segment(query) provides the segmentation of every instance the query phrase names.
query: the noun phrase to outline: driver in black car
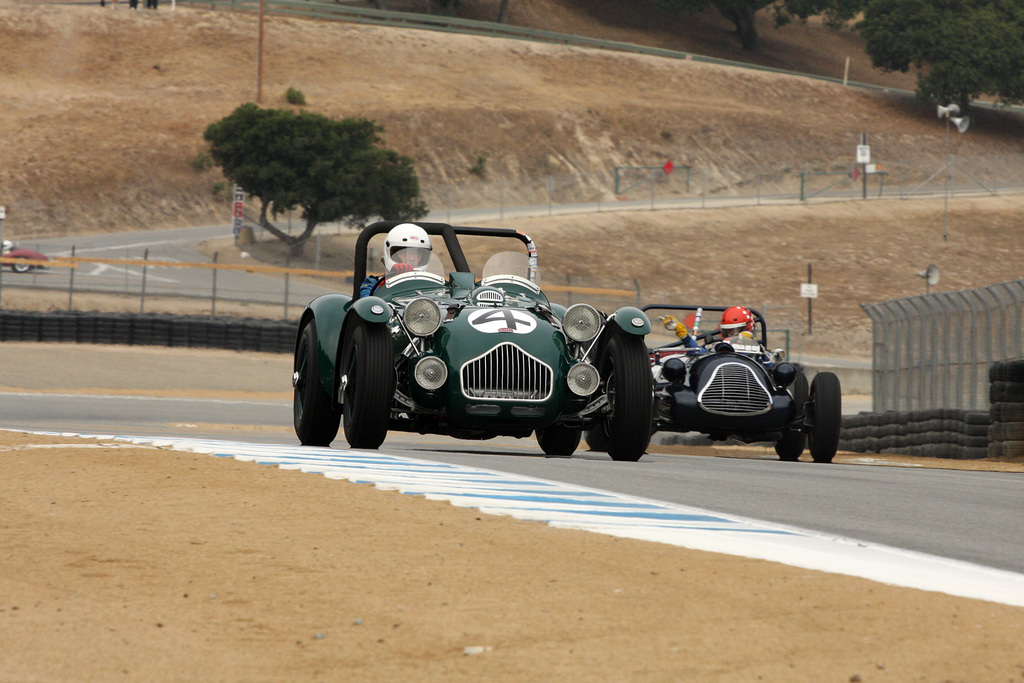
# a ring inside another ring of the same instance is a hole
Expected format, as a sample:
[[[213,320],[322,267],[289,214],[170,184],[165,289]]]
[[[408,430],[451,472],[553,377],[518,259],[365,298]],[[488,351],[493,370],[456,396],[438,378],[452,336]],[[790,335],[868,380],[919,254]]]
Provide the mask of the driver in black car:
[[[391,229],[386,236],[384,252],[381,259],[385,267],[385,274],[380,276],[367,275],[360,287],[360,297],[371,295],[384,281],[386,277],[410,271],[425,271],[428,266],[432,249],[429,235],[419,226],[409,223],[403,223]]]

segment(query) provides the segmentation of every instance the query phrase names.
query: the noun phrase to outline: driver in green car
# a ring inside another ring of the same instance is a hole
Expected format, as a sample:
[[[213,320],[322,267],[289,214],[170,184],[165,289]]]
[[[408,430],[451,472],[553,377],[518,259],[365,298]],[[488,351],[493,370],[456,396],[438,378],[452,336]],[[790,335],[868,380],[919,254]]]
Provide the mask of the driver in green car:
[[[385,268],[385,274],[380,276],[367,275],[360,287],[360,297],[371,295],[383,282],[386,277],[406,272],[426,270],[429,262],[432,249],[429,235],[419,226],[409,223],[403,223],[391,229],[386,236],[384,252],[381,259]]]

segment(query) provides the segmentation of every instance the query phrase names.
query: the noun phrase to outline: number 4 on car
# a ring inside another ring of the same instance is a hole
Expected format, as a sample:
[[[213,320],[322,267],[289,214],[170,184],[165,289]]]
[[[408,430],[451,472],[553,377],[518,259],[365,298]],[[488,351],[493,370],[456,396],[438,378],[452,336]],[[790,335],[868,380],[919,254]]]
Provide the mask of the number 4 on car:
[[[639,308],[624,306],[607,315],[586,303],[566,307],[550,302],[540,287],[536,246],[528,236],[517,230],[428,223],[379,222],[364,228],[355,244],[353,292],[321,295],[308,304],[299,322],[293,369],[295,431],[303,445],[329,446],[341,429],[350,447],[377,449],[391,430],[474,439],[535,436],[544,453],[551,456],[569,456],[578,448],[583,431],[600,434],[612,460],[636,461],[645,453],[651,433],[654,388],[644,336],[652,330],[650,320]],[[382,259],[385,270],[383,277],[366,276],[370,239],[386,233]],[[494,246],[478,274],[470,267],[461,242]]]

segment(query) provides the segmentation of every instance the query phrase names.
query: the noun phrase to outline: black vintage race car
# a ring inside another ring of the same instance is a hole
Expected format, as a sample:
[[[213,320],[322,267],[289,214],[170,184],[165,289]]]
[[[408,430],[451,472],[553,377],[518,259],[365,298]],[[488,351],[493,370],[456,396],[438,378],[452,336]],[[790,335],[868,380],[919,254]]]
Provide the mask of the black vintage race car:
[[[417,270],[391,271],[372,293],[361,292],[373,237],[384,243],[410,228],[408,223],[378,222],[362,230],[355,245],[353,292],[323,295],[310,302],[299,321],[294,360],[294,426],[301,444],[328,446],[342,427],[350,447],[378,448],[391,430],[474,439],[535,436],[546,455],[568,456],[578,448],[583,430],[599,431],[613,460],[638,461],[648,445],[653,404],[653,385],[645,336],[651,329],[650,319],[636,307],[624,306],[607,316],[586,303],[566,307],[551,303],[540,288],[536,248],[530,237],[516,230],[429,223],[412,223],[411,232],[430,244],[429,264]]]
[[[668,337],[665,342],[648,349],[655,389],[654,431],[702,433],[713,440],[737,439],[747,443],[772,442],[780,460],[796,461],[807,447],[815,462],[831,462],[838,448],[841,422],[841,390],[838,376],[829,372],[817,372],[809,386],[802,369],[786,360],[784,350],[769,351],[765,319],[758,311],[751,309],[753,328],[747,335],[724,337],[718,321],[727,307],[656,304],[641,309],[652,318],[670,315],[688,323],[696,348],[687,348],[681,340]],[[712,320],[707,331],[702,331],[701,320]]]

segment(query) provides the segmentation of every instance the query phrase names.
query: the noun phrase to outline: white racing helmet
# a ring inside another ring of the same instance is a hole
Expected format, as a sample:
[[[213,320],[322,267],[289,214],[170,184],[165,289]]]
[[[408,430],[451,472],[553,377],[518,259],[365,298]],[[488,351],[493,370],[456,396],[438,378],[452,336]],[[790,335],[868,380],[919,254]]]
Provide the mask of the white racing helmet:
[[[407,264],[417,271],[423,271],[427,268],[430,258],[432,248],[429,236],[421,227],[411,223],[403,223],[392,228],[388,233],[385,240],[385,247],[382,259],[386,272],[390,272],[398,264]]]

